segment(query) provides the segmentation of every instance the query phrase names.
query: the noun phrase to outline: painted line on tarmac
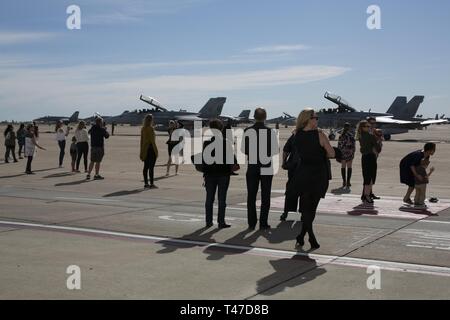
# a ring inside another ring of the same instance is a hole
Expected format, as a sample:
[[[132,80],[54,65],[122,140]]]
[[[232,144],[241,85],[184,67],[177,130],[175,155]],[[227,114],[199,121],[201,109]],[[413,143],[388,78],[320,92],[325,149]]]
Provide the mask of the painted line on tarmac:
[[[326,265],[326,264],[350,267],[367,268],[370,266],[376,266],[384,270],[400,272],[414,273],[450,277],[450,267],[445,267],[405,263],[389,261],[365,259],[361,258],[342,257],[329,255],[312,254],[301,252],[236,245],[189,240],[145,235],[95,229],[75,227],[52,225],[30,223],[0,220],[0,225],[13,226],[41,230],[48,230],[92,236],[102,236],[107,238],[111,238],[134,240],[145,240],[154,243],[160,243],[177,244],[198,246],[213,250],[235,250],[237,254],[247,254],[268,257],[292,259],[293,258],[307,258],[306,262],[313,260],[319,265]]]

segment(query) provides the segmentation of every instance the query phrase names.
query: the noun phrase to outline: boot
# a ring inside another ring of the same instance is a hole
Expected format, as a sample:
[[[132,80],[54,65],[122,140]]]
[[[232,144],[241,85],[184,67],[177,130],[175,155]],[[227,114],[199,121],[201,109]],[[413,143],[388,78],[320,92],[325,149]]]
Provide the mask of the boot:
[[[347,182],[346,177],[346,170],[345,168],[341,168],[341,173],[343,181],[343,187],[346,187],[346,180]]]
[[[352,168],[347,168],[347,181],[346,185],[348,189],[349,188],[351,187],[351,183],[350,183],[352,175]]]

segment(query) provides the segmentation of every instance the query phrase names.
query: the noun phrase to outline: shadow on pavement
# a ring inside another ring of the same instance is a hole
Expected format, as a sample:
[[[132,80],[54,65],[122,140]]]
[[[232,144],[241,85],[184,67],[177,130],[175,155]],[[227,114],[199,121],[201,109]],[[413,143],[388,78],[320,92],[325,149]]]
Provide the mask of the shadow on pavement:
[[[102,196],[105,197],[116,197],[129,195],[136,194],[143,192],[150,189],[141,188],[140,189],[130,190],[125,190],[112,193],[104,195]]]
[[[75,174],[70,172],[69,172],[66,172],[62,173],[58,173],[45,176],[42,178],[59,178],[68,176],[72,176]]]
[[[347,212],[348,215],[356,216],[367,215],[378,215],[378,210],[375,209],[373,205],[365,204],[361,204],[353,208],[353,210]]]
[[[0,176],[0,179],[11,178],[19,177],[21,176],[25,176],[28,174],[24,173],[20,173],[22,174],[11,175],[9,176]],[[54,170],[59,169],[59,167],[57,167],[55,168],[41,169],[37,170],[33,170],[34,173],[38,172],[42,172]]]
[[[399,208],[399,211],[411,213],[416,214],[432,216],[439,216],[437,215],[439,214],[430,212],[427,208],[419,208],[404,206],[403,206]]]
[[[349,194],[351,193],[351,189],[349,188],[345,188],[341,187],[336,189],[331,190],[331,193],[335,195]]]
[[[271,296],[281,292],[288,288],[300,286],[326,273],[326,269],[318,267],[316,261],[306,256],[294,256],[289,259],[287,258],[269,261],[274,270],[273,273],[257,281],[256,288],[257,293],[266,296]]]
[[[75,181],[64,183],[60,183],[54,185],[56,186],[68,186],[77,185],[90,182],[92,180],[88,180],[84,179],[82,180]]]
[[[301,230],[301,221],[287,220],[286,221],[282,221],[274,228],[262,233],[261,235],[268,240],[269,243],[274,244],[280,243],[288,241],[293,241],[293,244],[295,244],[296,238]]]
[[[174,252],[179,249],[185,249],[192,248],[200,246],[201,247],[207,245],[207,244],[204,245],[184,243],[181,242],[176,244],[176,240],[185,240],[198,241],[211,242],[212,236],[221,229],[216,228],[206,233],[202,233],[210,228],[204,227],[197,230],[192,233],[185,235],[180,238],[174,238],[170,240],[164,240],[155,243],[161,244],[164,248],[156,252],[160,254],[170,253]]]
[[[247,229],[247,230],[242,231],[224,242],[222,244],[227,245],[246,246],[250,248],[233,248],[217,247],[211,246],[205,249],[203,252],[208,255],[206,260],[219,260],[223,258],[227,255],[232,255],[241,254],[251,250],[251,245],[261,236],[264,231],[252,231]],[[246,237],[249,233],[253,233],[250,236]]]

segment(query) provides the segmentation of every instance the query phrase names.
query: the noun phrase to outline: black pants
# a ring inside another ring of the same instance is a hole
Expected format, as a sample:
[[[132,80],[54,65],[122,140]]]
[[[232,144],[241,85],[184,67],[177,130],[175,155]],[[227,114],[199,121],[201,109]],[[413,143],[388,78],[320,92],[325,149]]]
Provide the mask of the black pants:
[[[65,153],[66,141],[64,140],[60,141],[58,141],[59,149],[60,147],[59,162],[59,166],[62,166],[64,158]]]
[[[298,209],[300,213],[300,197],[295,196],[295,197],[292,196],[287,192],[290,185],[294,176],[295,172],[294,170],[288,170],[288,180],[286,184],[285,200],[284,205],[284,214],[288,215],[287,214],[292,211],[293,212],[297,211],[297,209]]]
[[[361,158],[362,164],[363,180],[364,180],[363,184],[366,185],[375,184],[377,173],[377,158],[375,154],[374,153],[370,153],[368,154],[363,154]]]
[[[210,225],[213,221],[213,206],[215,198],[216,190],[218,190],[218,225],[225,224],[225,219],[226,201],[227,193],[230,181],[230,176],[215,176],[207,175],[205,177],[206,199],[205,205],[206,217],[206,223]]]
[[[148,148],[146,160],[144,162],[143,174],[144,178],[145,185],[148,185],[148,176],[150,176],[150,185],[154,185],[154,169],[156,162],[156,155],[155,153],[152,145],[149,145],[149,148]]]
[[[6,146],[5,158],[5,162],[8,162],[10,153],[12,153],[12,154],[14,161],[17,161],[15,153],[15,146]]]
[[[315,240],[315,236],[313,230],[313,224],[316,214],[317,208],[319,204],[321,197],[312,193],[305,193],[300,196],[301,200],[300,205],[300,210],[302,214],[301,220],[302,222],[302,229],[299,237],[303,239],[303,238],[307,232],[311,240]]]
[[[270,210],[271,192],[273,176],[271,175],[261,175],[261,172],[259,168],[254,169],[250,167],[246,175],[247,190],[248,194],[247,197],[247,213],[248,223],[249,227],[255,227],[257,223],[256,200],[257,195],[259,186],[261,183],[261,203],[260,222],[260,226],[264,226],[268,225],[268,215]]]
[[[20,144],[19,142],[19,149],[18,154],[20,158],[22,153],[22,152],[24,148],[24,144]]]
[[[83,156],[85,171],[87,171],[87,160],[89,148],[89,146],[87,142],[81,142],[76,144],[77,148],[77,157],[76,170],[79,170],[81,159]]]
[[[26,172],[29,173],[31,172],[31,165],[33,160],[33,156],[28,156],[27,159]]]

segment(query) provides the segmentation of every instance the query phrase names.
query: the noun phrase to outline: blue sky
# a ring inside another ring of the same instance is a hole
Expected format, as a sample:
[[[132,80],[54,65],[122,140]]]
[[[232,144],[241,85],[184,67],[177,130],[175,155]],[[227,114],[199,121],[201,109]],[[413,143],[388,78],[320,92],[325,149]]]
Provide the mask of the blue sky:
[[[418,112],[427,116],[445,113],[450,115],[450,42],[447,37],[450,26],[450,2],[445,0],[425,1],[375,1],[353,0],[338,1],[198,0],[72,0],[0,1],[0,120],[28,120],[47,114],[65,116],[78,109],[83,117],[91,116],[94,112],[109,115],[119,114],[124,110],[145,107],[138,99],[140,94],[156,97],[166,106],[197,111],[210,97],[227,96],[227,101],[223,113],[237,115],[243,108],[266,107],[270,117],[277,117],[284,111],[296,115],[305,106],[317,108],[332,106],[322,97],[326,90],[342,95],[358,109],[385,111],[397,95],[426,95],[425,101]],[[66,7],[76,3],[81,9],[81,30],[67,30],[66,25]],[[367,7],[372,4],[380,5],[382,30],[370,30],[366,27]]]

